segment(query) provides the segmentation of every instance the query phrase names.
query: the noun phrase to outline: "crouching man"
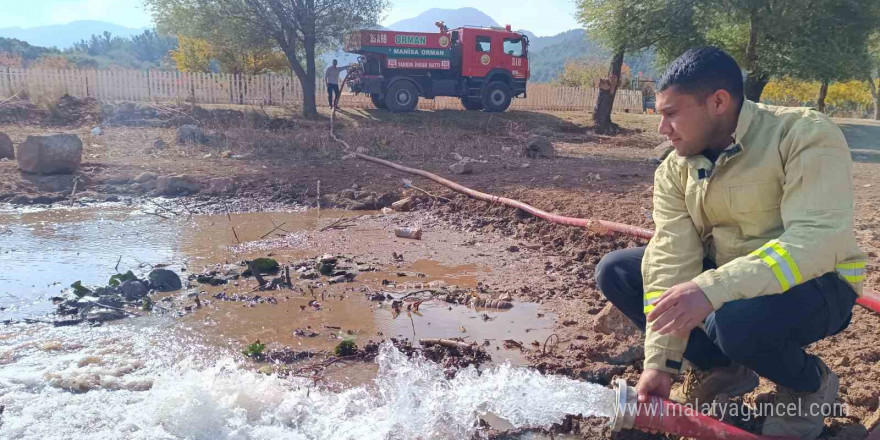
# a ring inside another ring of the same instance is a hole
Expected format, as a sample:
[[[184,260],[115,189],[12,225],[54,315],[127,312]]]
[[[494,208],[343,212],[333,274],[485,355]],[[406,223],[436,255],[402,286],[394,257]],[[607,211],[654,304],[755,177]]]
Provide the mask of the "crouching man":
[[[845,330],[864,279],[866,256],[859,250],[853,232],[852,162],[848,146],[839,128],[824,115],[811,109],[765,106],[744,99],[741,69],[729,55],[713,47],[691,49],[672,63],[659,82],[656,106],[661,118],[659,129],[675,149],[656,170],[653,201],[656,232],[647,247],[619,250],[605,256],[596,269],[597,283],[604,296],[646,333],[644,370],[636,387],[641,401],[648,394],[671,398],[682,403],[711,403],[716,395],[740,396],[757,388],[759,375],[777,384],[774,407],[800,406],[800,413],[769,414],[765,421],[762,434],[815,439],[823,429],[822,407],[834,404],[840,381],[821,359],[804,351],[805,346]],[[672,377],[688,367],[683,385],[671,394]]]

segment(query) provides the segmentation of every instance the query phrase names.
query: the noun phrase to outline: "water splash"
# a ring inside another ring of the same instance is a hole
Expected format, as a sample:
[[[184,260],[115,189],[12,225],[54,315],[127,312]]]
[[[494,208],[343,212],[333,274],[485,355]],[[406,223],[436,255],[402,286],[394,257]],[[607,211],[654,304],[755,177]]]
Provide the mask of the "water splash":
[[[0,362],[6,363],[0,371],[0,405],[6,405],[0,438],[17,439],[267,439],[470,439],[480,416],[490,412],[518,428],[547,426],[562,421],[567,414],[608,417],[612,413],[613,391],[600,386],[504,365],[478,373],[475,369],[463,370],[450,381],[438,365],[420,358],[409,359],[390,345],[382,345],[378,358],[379,372],[373,384],[336,392],[312,387],[307,380],[265,376],[244,368],[232,356],[185,341],[167,342],[168,330],[120,327],[82,330],[18,327],[19,333],[0,328]]]

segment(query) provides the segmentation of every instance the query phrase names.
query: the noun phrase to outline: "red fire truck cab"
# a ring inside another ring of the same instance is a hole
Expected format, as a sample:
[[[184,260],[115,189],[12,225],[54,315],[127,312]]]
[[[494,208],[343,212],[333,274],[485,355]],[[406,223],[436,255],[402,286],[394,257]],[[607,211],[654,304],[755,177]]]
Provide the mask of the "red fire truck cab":
[[[438,21],[439,33],[421,33],[378,30],[360,30],[350,35],[345,46],[347,52],[359,54],[359,60],[348,81],[353,92],[369,94],[375,107],[397,112],[408,112],[416,108],[420,96],[431,99],[437,96],[459,97],[467,110],[481,110],[489,112],[502,112],[508,108],[513,97],[526,97],[526,84],[529,77],[528,39],[525,35],[511,31],[509,25],[505,28],[464,27],[450,30]]]

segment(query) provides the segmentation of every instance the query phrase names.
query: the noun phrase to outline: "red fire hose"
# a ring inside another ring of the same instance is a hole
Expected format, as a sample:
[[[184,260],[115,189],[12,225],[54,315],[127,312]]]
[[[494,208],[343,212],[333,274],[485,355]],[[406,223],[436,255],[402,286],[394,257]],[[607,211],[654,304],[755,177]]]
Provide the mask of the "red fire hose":
[[[447,179],[426,171],[401,165],[361,153],[355,152],[348,143],[336,136],[334,132],[335,104],[331,114],[330,134],[332,138],[345,146],[350,155],[368,161],[390,167],[403,172],[421,176],[448,187],[458,192],[493,204],[498,203],[527,212],[532,215],[560,224],[587,228],[597,232],[604,233],[611,231],[648,240],[653,236],[653,230],[615,222],[597,219],[584,219],[564,216],[547,212],[517,200],[493,195],[474,190]],[[880,314],[880,295],[867,289],[857,300],[858,303],[868,309]],[[341,90],[348,80],[348,76],[343,81]],[[336,104],[340,96],[336,95]]]
[[[611,421],[612,431],[635,428],[651,431],[657,431],[681,436],[687,438],[719,440],[796,440],[782,437],[758,435],[724,423],[700,412],[698,408],[687,407],[671,401],[655,396],[650,396],[647,402],[637,403],[635,389],[627,385],[625,379],[618,379],[616,384],[617,398],[614,416]]]
[[[408,173],[422,176],[459,192],[480,200],[492,203],[498,203],[525,211],[535,216],[557,223],[565,225],[589,228],[594,230],[619,232],[628,235],[646,239],[651,239],[653,231],[643,228],[604,220],[575,218],[550,213],[516,200],[489,194],[474,190],[429,172],[400,165],[364,154],[354,153],[356,157],[393,168]]]

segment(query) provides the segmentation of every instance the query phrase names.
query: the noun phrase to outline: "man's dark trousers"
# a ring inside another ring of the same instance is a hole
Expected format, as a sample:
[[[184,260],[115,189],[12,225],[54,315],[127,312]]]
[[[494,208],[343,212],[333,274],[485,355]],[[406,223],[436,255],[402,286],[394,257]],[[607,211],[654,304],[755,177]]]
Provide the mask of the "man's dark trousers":
[[[339,97],[340,92],[338,84],[333,84],[329,83],[328,82],[327,87],[329,106],[332,108],[334,104],[334,94]]]
[[[799,391],[814,392],[820,387],[820,375],[816,357],[806,353],[803,347],[844,330],[849,324],[857,295],[848,284],[833,272],[795,286],[782,294],[764,296],[728,302],[706,318],[704,330],[698,327],[691,331],[684,357],[698,368],[704,370],[729,365],[732,360],[744,365],[777,384]],[[641,266],[645,248],[639,247],[615,251],[605,256],[596,267],[596,281],[603,295],[644,332],[647,320],[643,310],[643,285]],[[707,259],[704,263],[704,270],[715,268],[714,262]]]

